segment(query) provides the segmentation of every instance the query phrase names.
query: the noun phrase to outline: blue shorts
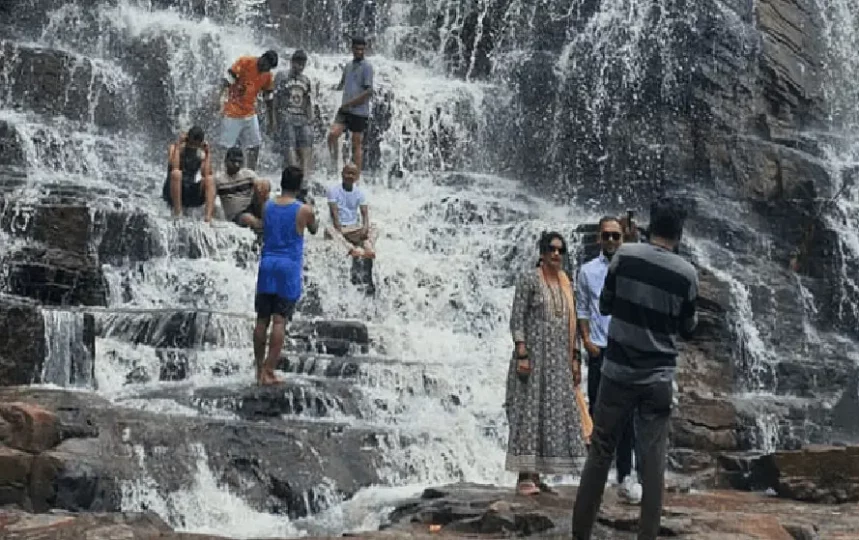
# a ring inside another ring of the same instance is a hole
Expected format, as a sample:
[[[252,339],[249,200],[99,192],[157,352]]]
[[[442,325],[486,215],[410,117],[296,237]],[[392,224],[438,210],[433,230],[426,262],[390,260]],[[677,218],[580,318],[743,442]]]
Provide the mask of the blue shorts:
[[[257,148],[261,146],[262,140],[260,127],[258,117],[256,115],[246,118],[237,118],[223,117],[221,123],[221,130],[219,142],[220,146],[224,148],[240,147],[241,148]]]
[[[301,149],[313,147],[313,136],[309,125],[291,124],[287,122],[281,127],[281,134],[283,142],[287,150],[292,149]]]

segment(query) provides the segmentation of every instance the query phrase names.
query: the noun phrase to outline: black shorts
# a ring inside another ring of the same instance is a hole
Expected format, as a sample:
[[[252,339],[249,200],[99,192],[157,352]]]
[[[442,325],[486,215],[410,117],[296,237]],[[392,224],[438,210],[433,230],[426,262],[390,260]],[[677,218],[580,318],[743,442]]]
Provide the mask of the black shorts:
[[[181,193],[181,203],[183,208],[194,207],[202,207],[205,203],[205,198],[203,192],[203,183],[183,182]],[[165,181],[162,192],[162,197],[168,205],[172,206],[173,202],[170,187],[170,180],[169,175]]]
[[[255,309],[258,318],[263,318],[267,319],[274,315],[279,315],[284,317],[288,322],[291,321],[294,314],[296,303],[285,299],[275,294],[263,293],[257,293],[255,299]]]
[[[368,118],[350,113],[344,113],[338,112],[335,118],[335,123],[345,125],[347,130],[353,133],[363,133],[367,126]]]

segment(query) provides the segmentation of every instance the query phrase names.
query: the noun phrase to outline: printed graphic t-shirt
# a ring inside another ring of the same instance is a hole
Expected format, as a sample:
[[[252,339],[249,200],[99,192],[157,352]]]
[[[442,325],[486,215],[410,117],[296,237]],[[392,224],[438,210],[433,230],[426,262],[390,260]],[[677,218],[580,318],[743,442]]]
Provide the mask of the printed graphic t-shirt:
[[[227,101],[224,106],[224,115],[230,118],[247,118],[256,115],[255,105],[258,93],[262,91],[270,92],[274,90],[274,80],[271,72],[262,73],[258,70],[256,57],[250,56],[242,56],[230,68],[237,78],[236,82],[230,87]]]
[[[303,74],[295,76],[290,73],[286,76],[285,87],[287,120],[293,125],[305,125],[309,123],[309,119],[307,113],[307,104],[311,94],[311,82],[309,78]]]

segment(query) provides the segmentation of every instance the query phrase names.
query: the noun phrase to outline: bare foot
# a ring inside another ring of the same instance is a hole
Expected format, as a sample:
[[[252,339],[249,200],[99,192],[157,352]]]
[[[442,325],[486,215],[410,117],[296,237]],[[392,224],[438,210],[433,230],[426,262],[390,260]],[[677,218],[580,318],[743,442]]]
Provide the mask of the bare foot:
[[[284,382],[274,374],[273,371],[265,371],[262,375],[261,382],[260,384],[265,386],[274,385],[278,385]]]

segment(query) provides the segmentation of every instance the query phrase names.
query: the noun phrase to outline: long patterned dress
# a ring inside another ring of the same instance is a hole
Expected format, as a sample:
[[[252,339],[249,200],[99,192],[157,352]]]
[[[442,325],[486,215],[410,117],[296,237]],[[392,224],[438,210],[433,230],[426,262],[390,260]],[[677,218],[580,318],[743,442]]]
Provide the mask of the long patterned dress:
[[[517,361],[511,357],[507,381],[506,404],[509,432],[506,467],[508,471],[547,474],[574,474],[579,472],[577,459],[586,455],[580,416],[575,400],[572,369],[570,363],[570,318],[575,316],[560,287],[549,287],[538,268],[527,272],[520,278],[516,287],[510,324],[514,341],[523,341],[531,359],[532,371],[527,381],[522,382],[516,372]]]

